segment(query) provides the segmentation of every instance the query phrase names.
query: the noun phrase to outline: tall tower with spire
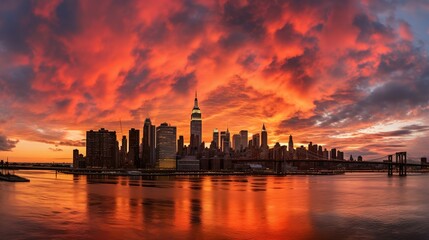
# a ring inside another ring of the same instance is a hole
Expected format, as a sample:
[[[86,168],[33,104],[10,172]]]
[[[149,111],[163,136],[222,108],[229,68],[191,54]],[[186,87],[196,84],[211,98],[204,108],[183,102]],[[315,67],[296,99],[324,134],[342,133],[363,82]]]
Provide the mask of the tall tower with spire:
[[[289,153],[292,153],[293,155],[294,149],[294,145],[292,137],[292,135],[290,135],[289,138],[288,149]]]
[[[195,92],[194,106],[192,110],[191,116],[190,127],[190,140],[191,154],[194,155],[197,151],[202,141],[202,120],[200,108],[199,109],[198,103],[197,92]]]
[[[268,148],[268,138],[266,129],[264,124],[263,123],[261,134],[261,148]]]

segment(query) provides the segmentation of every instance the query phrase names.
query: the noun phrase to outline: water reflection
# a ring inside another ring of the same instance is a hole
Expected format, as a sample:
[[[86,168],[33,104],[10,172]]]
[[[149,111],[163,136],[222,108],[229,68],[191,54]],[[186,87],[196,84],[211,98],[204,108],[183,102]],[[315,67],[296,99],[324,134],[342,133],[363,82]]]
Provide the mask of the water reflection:
[[[258,239],[262,238],[277,239],[365,239],[383,236],[390,238],[401,238],[426,239],[429,235],[426,229],[429,195],[425,185],[429,175],[410,176],[406,178],[389,178],[380,174],[353,174],[341,176],[297,176],[289,177],[233,176],[191,177],[184,176],[132,177],[88,175],[84,176],[57,174],[47,171],[19,172],[19,174],[32,180],[27,184],[13,184],[0,182],[0,233],[3,239],[44,239],[48,238],[123,239],[190,239]]]

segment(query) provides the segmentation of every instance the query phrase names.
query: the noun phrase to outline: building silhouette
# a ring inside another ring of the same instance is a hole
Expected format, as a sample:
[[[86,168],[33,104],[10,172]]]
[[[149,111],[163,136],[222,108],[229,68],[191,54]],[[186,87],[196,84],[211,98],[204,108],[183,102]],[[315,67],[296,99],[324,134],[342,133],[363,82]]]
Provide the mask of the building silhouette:
[[[103,128],[98,131],[91,130],[86,132],[86,146],[87,162],[90,167],[112,168],[116,168],[118,165],[117,155],[118,151],[118,143],[116,139],[116,131],[109,131]]]
[[[248,147],[248,131],[246,130],[242,130],[240,131],[241,141],[241,149],[243,149],[243,150]]]
[[[221,151],[225,153],[229,153],[230,147],[230,135],[228,127],[226,131],[221,131],[220,137]]]
[[[140,132],[138,129],[132,128],[129,131],[129,151],[128,158],[136,168],[142,168],[143,166],[142,162],[140,161],[139,154],[140,136]]]
[[[268,148],[268,138],[266,129],[264,124],[263,123],[261,134],[261,148],[269,149]]]
[[[78,149],[74,149],[73,152],[73,168],[86,168],[86,164],[85,157],[84,158],[83,154],[79,154],[79,150]]]
[[[200,109],[198,105],[197,92],[195,93],[194,106],[192,110],[190,125],[190,143],[191,155],[195,155],[202,142],[202,117]]]
[[[331,160],[336,160],[337,158],[337,154],[335,153],[337,153],[335,148],[331,149],[330,161]]]
[[[233,148],[235,152],[237,152],[241,151],[241,135],[239,134],[233,134],[232,138],[232,142],[233,146],[231,147]]]
[[[257,149],[258,148],[260,147],[260,135],[258,132],[257,134],[253,134],[252,137],[252,147]]]
[[[217,150],[218,149],[220,148],[219,141],[219,132],[217,128],[216,127],[213,131],[213,139],[212,141],[214,142],[214,146]]]
[[[143,127],[142,149],[142,161],[145,168],[154,168],[156,164],[156,149],[155,151],[156,145],[156,134],[155,127],[151,122],[150,118],[146,118]]]
[[[180,135],[177,143],[177,155],[180,156],[185,156],[184,145],[184,138],[181,134],[181,137]]]
[[[126,165],[127,161],[127,153],[128,149],[127,144],[127,139],[125,135],[123,136],[122,137],[120,153],[120,166],[122,166],[122,167]]]
[[[158,168],[167,169],[172,169],[176,168],[176,126],[171,126],[166,123],[162,123],[161,125],[156,128],[156,144],[157,160],[157,164]]]

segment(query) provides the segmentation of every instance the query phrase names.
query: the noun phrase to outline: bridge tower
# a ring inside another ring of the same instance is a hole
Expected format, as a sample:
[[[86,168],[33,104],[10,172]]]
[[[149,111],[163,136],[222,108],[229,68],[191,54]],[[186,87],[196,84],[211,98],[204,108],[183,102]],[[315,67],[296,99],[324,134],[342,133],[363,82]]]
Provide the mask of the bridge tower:
[[[396,163],[399,170],[399,176],[406,176],[407,174],[407,153],[405,152],[397,152],[396,155]]]
[[[392,176],[393,174],[393,155],[388,155],[388,176]]]

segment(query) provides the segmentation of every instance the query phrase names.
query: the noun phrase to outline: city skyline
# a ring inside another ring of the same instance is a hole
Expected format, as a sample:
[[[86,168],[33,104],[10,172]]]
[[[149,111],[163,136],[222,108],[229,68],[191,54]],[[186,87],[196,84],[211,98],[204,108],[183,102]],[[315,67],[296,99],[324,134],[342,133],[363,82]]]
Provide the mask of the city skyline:
[[[348,0],[307,2],[299,1],[185,1],[121,2],[102,1],[84,2],[3,1],[0,6],[0,89],[2,103],[0,110],[0,160],[8,157],[11,161],[70,162],[73,148],[85,153],[86,130],[104,128],[117,132],[118,142],[132,128],[140,130],[140,143],[145,119],[149,118],[156,127],[165,121],[177,127],[177,136],[183,135],[186,145],[190,142],[189,114],[193,106],[192,97],[198,90],[199,106],[203,115],[202,134],[206,145],[210,143],[215,127],[220,133],[228,128],[232,136],[247,129],[249,140],[265,123],[268,133],[268,145],[272,148],[277,141],[288,146],[289,135],[294,135],[295,146],[306,145],[311,141],[344,151],[347,155],[372,157],[405,150],[416,156],[426,156],[429,139],[428,93],[429,61],[428,57],[429,31],[427,25],[429,4],[423,1],[374,2]]]

